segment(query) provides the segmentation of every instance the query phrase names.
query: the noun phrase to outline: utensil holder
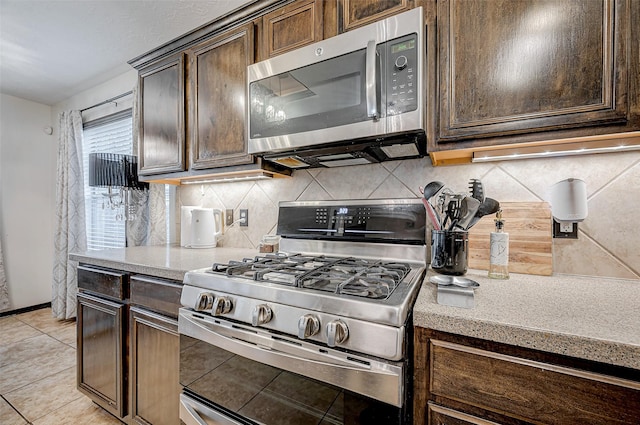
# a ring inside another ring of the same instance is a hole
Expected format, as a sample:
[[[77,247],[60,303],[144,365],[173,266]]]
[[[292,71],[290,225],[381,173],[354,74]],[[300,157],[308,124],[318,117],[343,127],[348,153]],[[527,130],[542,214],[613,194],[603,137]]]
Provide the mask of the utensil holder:
[[[449,275],[463,275],[467,272],[468,258],[469,253],[468,244],[468,232],[464,231],[438,230],[433,230],[431,234],[431,268],[438,273]]]

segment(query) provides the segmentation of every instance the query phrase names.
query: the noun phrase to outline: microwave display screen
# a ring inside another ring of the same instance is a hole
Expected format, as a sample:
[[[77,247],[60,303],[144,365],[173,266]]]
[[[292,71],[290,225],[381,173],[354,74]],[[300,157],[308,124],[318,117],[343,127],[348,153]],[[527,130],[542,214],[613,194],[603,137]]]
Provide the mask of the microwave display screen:
[[[415,47],[415,38],[399,43],[395,44],[391,46],[391,50],[392,54],[393,54],[416,48]]]

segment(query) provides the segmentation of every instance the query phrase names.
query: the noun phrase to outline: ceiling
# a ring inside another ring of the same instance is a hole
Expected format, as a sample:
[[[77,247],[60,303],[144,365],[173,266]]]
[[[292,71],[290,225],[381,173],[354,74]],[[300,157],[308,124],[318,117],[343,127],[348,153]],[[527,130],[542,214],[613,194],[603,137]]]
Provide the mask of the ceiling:
[[[254,0],[201,0],[197,1],[177,0],[0,0],[0,92],[10,95],[48,105],[52,105],[132,69],[128,61]]]

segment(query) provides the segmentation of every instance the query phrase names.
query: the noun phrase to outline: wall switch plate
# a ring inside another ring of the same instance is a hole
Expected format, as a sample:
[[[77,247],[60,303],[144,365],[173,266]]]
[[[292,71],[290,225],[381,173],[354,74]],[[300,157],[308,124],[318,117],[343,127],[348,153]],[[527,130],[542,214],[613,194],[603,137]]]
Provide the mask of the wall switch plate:
[[[247,227],[248,225],[248,209],[240,209],[239,218],[240,222],[239,222],[241,227]]]
[[[577,231],[578,227],[578,223],[572,222],[574,223],[561,223],[553,219],[553,238],[572,239],[578,239],[578,235]]]
[[[225,214],[225,225],[227,226],[231,226],[233,223],[233,209],[226,209]]]

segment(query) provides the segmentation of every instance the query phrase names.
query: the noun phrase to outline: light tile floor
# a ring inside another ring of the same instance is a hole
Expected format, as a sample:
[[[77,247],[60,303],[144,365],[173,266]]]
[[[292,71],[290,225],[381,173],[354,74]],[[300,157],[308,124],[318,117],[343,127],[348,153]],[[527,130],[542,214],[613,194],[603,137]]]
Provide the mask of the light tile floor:
[[[76,320],[61,321],[52,318],[50,307],[16,315],[0,317],[0,425],[19,425],[30,424],[37,425],[90,424],[100,425],[107,424],[121,425],[120,421],[103,410],[76,389]]]

